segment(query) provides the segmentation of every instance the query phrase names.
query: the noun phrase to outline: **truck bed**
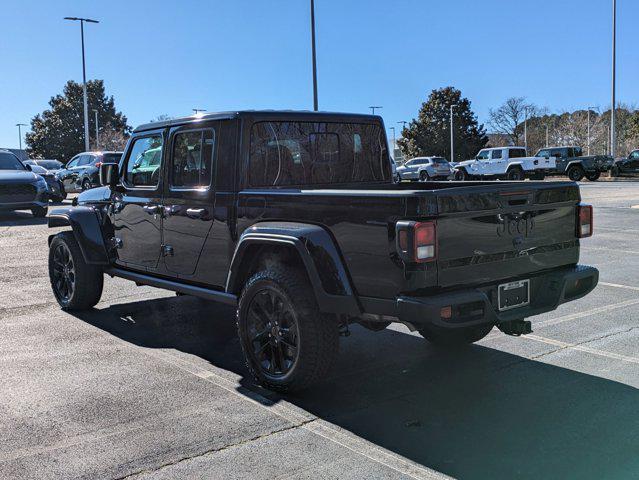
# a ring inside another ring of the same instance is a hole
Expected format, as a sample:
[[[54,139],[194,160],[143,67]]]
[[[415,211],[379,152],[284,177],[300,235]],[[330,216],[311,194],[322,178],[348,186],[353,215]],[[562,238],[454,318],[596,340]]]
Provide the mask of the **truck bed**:
[[[239,193],[238,227],[240,231],[258,221],[283,221],[292,218],[323,226],[330,231],[343,257],[357,294],[363,297],[390,298],[407,293],[437,293],[461,285],[468,286],[479,285],[577,263],[579,255],[579,244],[575,234],[575,208],[580,200],[578,186],[571,182],[528,182],[432,182],[420,184],[388,184],[368,185],[364,188],[247,189]],[[438,252],[436,261],[407,266],[400,260],[395,247],[395,225],[398,220],[436,220],[437,226]]]

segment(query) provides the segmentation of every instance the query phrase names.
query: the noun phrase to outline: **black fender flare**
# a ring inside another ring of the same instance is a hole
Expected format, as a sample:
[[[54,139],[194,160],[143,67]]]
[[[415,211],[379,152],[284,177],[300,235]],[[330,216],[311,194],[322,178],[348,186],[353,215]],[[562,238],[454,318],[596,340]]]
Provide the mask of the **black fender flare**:
[[[48,217],[48,227],[51,228],[70,226],[82,252],[85,262],[89,264],[100,265],[109,265],[110,263],[108,254],[102,232],[98,215],[94,208],[89,206],[74,206],[72,207],[60,208],[51,211]],[[49,245],[53,237],[53,235],[49,237]]]
[[[246,229],[239,238],[231,263],[226,285],[226,292],[239,295],[245,280],[243,276],[244,268],[251,259],[255,247],[268,246],[277,246],[292,249],[298,254],[305,268],[320,310],[324,312],[357,316],[361,315],[362,311],[343,261],[335,242],[328,231],[318,225],[293,222],[261,222]]]

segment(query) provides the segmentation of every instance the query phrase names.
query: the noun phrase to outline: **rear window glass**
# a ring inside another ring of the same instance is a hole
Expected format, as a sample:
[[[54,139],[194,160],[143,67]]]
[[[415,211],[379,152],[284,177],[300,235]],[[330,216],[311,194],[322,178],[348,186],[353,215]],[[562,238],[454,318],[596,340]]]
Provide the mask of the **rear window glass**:
[[[509,149],[509,158],[521,158],[526,157],[526,153],[525,149]]]
[[[437,157],[435,157],[431,160],[433,160],[433,163],[438,164],[446,164],[447,162],[447,160],[443,158]]]
[[[384,134],[379,125],[317,122],[258,122],[252,126],[248,171],[249,185],[254,187],[273,186],[337,184],[390,180],[390,166]]]
[[[121,154],[119,153],[105,153],[107,154],[103,154],[103,159],[101,160],[105,163],[119,163],[121,158]]]

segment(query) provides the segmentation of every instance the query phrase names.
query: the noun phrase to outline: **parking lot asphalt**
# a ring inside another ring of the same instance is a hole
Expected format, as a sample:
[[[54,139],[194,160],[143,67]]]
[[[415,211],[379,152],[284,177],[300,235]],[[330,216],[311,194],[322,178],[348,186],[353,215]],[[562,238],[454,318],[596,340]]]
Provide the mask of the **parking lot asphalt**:
[[[116,279],[106,279],[102,301],[89,313],[62,313],[51,294],[47,270],[47,226],[26,212],[0,216],[0,373],[0,478],[164,478],[259,479],[286,478],[393,479],[397,478],[530,479],[620,479],[639,478],[639,182],[582,183],[582,198],[595,206],[595,237],[583,241],[581,262],[600,268],[600,284],[590,296],[533,319],[533,334],[515,339],[494,331],[478,344],[454,352],[437,349],[401,325],[376,333],[355,326],[341,342],[341,354],[328,380],[300,394],[282,397],[255,387],[246,373],[234,327],[234,313],[230,308]]]

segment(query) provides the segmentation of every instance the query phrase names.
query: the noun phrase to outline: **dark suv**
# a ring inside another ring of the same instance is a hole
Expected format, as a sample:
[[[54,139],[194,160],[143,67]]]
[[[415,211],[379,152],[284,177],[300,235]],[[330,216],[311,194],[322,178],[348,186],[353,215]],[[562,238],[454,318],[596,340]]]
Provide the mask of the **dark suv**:
[[[57,172],[56,176],[63,184],[66,193],[78,192],[99,186],[99,168],[102,163],[119,163],[122,152],[109,152],[84,152],[76,155],[68,162],[64,168]]]
[[[0,211],[30,210],[35,217],[46,217],[50,193],[48,185],[43,177],[31,171],[32,167],[24,164],[12,152],[5,150],[0,150]]]
[[[379,116],[331,113],[255,111],[211,114],[143,125],[134,131],[119,166],[103,164],[100,173],[105,186],[80,193],[76,206],[52,210],[48,225],[71,229],[50,237],[49,270],[53,294],[63,309],[89,309],[101,299],[104,274],[236,306],[237,331],[250,372],[266,387],[281,390],[303,388],[326,373],[337,351],[339,334],[347,334],[351,322],[376,331],[399,321],[435,344],[452,346],[476,342],[496,327],[506,334],[519,335],[531,332],[531,323],[524,318],[555,309],[558,305],[583,297],[597,285],[598,271],[578,264],[580,239],[592,235],[592,207],[580,203],[579,187],[573,182],[454,182],[394,183],[384,126]]]

